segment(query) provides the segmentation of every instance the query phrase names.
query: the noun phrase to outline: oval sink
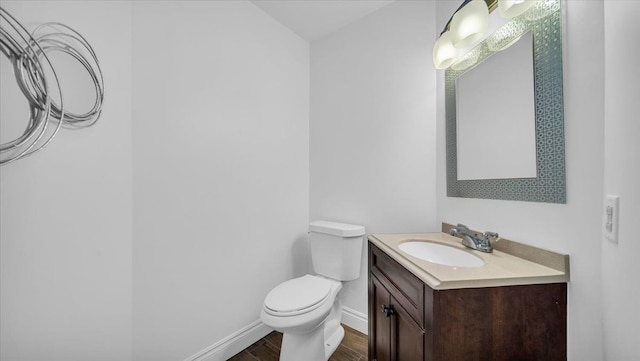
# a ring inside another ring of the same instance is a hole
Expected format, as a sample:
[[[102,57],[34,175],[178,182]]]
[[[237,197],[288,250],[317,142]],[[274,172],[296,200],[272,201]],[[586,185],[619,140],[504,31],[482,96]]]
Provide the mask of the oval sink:
[[[412,256],[434,263],[456,267],[479,267],[484,265],[484,261],[480,258],[468,252],[456,248],[441,244],[425,241],[407,241],[409,242],[404,242],[399,245],[400,250]]]

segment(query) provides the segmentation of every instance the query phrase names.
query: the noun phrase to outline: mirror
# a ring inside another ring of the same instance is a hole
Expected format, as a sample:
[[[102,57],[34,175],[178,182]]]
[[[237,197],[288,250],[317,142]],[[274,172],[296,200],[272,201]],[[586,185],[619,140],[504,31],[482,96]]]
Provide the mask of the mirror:
[[[475,66],[473,71],[467,71],[456,79],[457,153],[458,180],[524,178],[536,178],[534,93],[533,70],[533,49],[531,33],[527,31],[516,43],[504,50],[496,53]],[[508,134],[510,135],[495,142],[496,134]],[[485,91],[486,84],[491,84],[491,91]],[[498,106],[486,106],[496,102]]]
[[[454,197],[479,198],[559,203],[566,203],[562,74],[562,41],[560,0],[543,0],[530,10],[508,22],[445,71],[447,174],[447,195]]]

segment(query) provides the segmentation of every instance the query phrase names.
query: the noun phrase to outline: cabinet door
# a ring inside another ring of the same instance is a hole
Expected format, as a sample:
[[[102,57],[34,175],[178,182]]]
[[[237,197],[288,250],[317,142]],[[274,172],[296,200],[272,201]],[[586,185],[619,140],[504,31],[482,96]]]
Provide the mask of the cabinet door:
[[[424,330],[414,321],[410,315],[397,301],[392,295],[391,297],[391,303],[393,310],[391,333],[392,343],[391,341],[392,361],[420,361],[424,360]]]
[[[387,316],[384,311],[385,307],[389,307],[390,294],[380,283],[374,276],[370,276],[370,300],[369,321],[373,327],[370,328],[370,338],[372,342],[369,359],[375,361],[391,361],[391,331],[391,317]]]

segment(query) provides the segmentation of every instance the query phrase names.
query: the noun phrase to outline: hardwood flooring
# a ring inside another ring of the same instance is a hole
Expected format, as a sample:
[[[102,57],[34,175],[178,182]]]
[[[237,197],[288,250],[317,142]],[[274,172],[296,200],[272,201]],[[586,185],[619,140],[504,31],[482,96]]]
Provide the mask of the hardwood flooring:
[[[231,358],[227,361],[278,361],[282,339],[282,334],[278,332],[274,331],[263,338]],[[329,361],[366,361],[368,356],[368,340],[367,336],[347,326],[343,325],[345,332],[345,337],[334,353],[329,359]]]

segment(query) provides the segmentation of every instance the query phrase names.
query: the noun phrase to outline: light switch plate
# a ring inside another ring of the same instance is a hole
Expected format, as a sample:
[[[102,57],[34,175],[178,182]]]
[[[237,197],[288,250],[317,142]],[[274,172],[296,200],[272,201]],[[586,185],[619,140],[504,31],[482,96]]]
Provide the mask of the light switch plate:
[[[611,195],[607,195],[605,199],[604,212],[604,221],[603,225],[605,238],[611,242],[618,243],[618,237],[619,203],[619,196]]]

